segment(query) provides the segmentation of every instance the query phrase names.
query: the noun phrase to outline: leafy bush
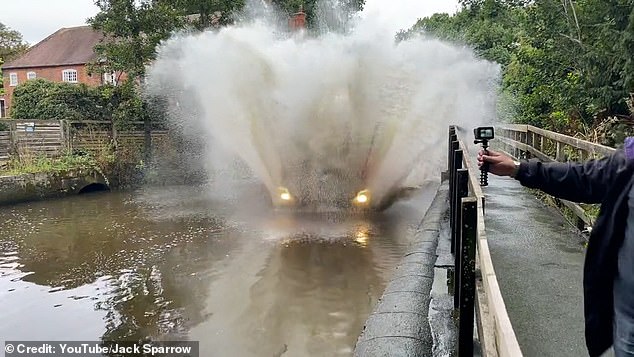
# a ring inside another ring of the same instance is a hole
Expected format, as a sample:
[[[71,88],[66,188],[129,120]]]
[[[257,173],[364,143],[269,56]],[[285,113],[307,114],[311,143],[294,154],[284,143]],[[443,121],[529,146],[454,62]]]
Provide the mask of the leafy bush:
[[[42,79],[36,79],[24,83],[15,88],[11,117],[18,119],[35,119],[100,120],[104,120],[107,114],[105,110],[105,99],[101,96],[99,88],[92,88],[83,84],[57,83]]]
[[[131,122],[149,120],[155,123],[165,123],[165,118],[164,98],[141,96],[136,85],[131,81],[126,81],[117,86],[106,85],[98,87],[90,87],[84,84],[57,83],[43,79],[35,79],[21,84],[15,89],[11,114],[13,118],[18,119],[89,120],[113,121],[119,130],[124,130],[131,127]]]

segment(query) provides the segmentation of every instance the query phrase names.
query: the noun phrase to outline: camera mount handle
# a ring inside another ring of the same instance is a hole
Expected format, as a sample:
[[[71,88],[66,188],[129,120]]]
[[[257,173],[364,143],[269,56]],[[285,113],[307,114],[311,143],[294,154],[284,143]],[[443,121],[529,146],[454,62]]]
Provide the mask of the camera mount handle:
[[[480,176],[480,186],[488,186],[488,172],[489,164],[485,162],[483,162],[480,168],[481,173]],[[488,140],[486,139],[481,139],[479,140],[474,140],[474,144],[482,144],[482,148],[485,155],[488,155]]]

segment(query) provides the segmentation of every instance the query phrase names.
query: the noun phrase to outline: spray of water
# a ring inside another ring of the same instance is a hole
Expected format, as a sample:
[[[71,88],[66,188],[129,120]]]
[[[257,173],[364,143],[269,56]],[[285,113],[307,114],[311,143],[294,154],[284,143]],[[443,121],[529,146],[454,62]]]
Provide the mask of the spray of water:
[[[269,19],[271,9],[258,8],[257,17],[217,31],[175,36],[160,48],[158,59],[149,71],[148,85],[151,90],[170,94],[178,122],[207,138],[214,163],[230,162],[238,157],[269,190],[274,200],[279,197],[279,187],[284,187],[301,201],[334,204],[350,201],[358,191],[368,189],[376,206],[383,202],[402,186],[417,185],[428,179],[437,179],[443,166],[448,124],[456,124],[471,127],[493,119],[498,68],[495,64],[476,59],[471,51],[423,37],[396,43],[393,34],[372,18],[361,19],[344,31],[322,31],[317,35],[300,32],[289,34]]]

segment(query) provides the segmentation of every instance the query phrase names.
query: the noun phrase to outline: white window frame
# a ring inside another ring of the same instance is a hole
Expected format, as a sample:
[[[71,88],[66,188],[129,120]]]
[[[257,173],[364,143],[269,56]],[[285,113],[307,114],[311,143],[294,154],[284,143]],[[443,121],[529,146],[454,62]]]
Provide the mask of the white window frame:
[[[116,75],[114,71],[112,72],[104,72],[103,75],[103,84],[110,84],[116,86]]]
[[[15,72],[11,72],[13,73],[9,73],[9,85],[13,87],[18,85],[19,83],[18,78],[18,74]]]
[[[63,82],[74,83],[78,83],[78,74],[77,70],[73,69],[66,69],[62,71],[62,80]]]
[[[28,71],[30,72],[27,72],[27,80],[32,80],[37,78],[37,76],[36,72],[32,71]]]

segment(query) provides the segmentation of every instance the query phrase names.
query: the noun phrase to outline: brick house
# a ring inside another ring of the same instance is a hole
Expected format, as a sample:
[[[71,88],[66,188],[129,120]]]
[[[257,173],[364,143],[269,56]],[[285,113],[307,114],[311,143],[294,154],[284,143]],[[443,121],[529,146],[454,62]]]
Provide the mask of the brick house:
[[[87,65],[98,60],[94,48],[104,37],[102,33],[96,31],[89,26],[81,26],[69,28],[62,28],[32,47],[22,56],[3,65],[2,69],[4,96],[0,96],[0,118],[10,115],[11,101],[15,87],[20,84],[31,79],[42,78],[57,82],[82,83],[93,86],[98,86],[104,84],[116,84],[117,79],[126,78],[121,73],[89,74]],[[293,30],[305,29],[306,23],[306,14],[301,10],[297,13],[293,14],[289,20],[289,27]]]
[[[93,86],[116,82],[116,76],[108,73],[103,75],[95,74],[89,75],[87,64],[94,61],[98,58],[94,51],[94,46],[103,38],[103,34],[94,30],[89,25],[70,28],[62,28],[30,48],[25,54],[14,60],[7,63],[2,66],[3,83],[5,94],[0,100],[0,115],[3,117],[10,114],[11,101],[15,87],[20,84],[31,79],[42,78],[56,82],[83,83]]]

